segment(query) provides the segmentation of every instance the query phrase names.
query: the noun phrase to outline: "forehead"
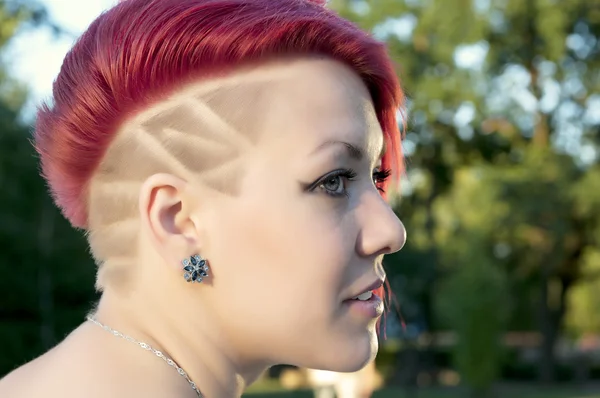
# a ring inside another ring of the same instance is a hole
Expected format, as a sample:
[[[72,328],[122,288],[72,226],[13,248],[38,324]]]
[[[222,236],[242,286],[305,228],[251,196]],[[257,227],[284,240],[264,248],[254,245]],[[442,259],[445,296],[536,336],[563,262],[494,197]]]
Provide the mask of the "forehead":
[[[325,59],[309,59],[282,66],[288,72],[280,78],[271,82],[271,98],[269,110],[265,123],[265,139],[271,142],[286,142],[299,155],[306,155],[326,141],[343,141],[364,149],[373,158],[377,156],[383,144],[383,136],[370,95],[365,85],[356,73],[346,66],[334,61]]]

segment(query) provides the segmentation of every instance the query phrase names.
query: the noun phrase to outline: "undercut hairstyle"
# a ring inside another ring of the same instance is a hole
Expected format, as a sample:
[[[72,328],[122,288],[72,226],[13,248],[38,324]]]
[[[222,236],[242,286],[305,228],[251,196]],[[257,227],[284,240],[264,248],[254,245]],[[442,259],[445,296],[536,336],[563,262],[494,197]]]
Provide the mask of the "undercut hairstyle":
[[[135,232],[135,222],[124,228],[126,208],[138,205],[134,189],[122,198],[113,197],[100,183],[93,188],[92,180],[115,173],[107,159],[120,157],[121,169],[138,162],[145,156],[136,146],[120,145],[118,141],[131,142],[138,131],[138,139],[168,151],[170,139],[161,139],[161,115],[146,120],[142,131],[124,127],[150,107],[164,101],[184,86],[204,80],[223,78],[241,68],[290,57],[315,56],[336,60],[351,68],[365,84],[370,94],[383,132],[386,147],[382,167],[391,169],[397,178],[402,174],[404,164],[400,141],[399,120],[403,123],[404,95],[384,44],[325,7],[325,1],[313,0],[125,0],[99,16],[69,51],[53,86],[53,98],[38,109],[34,141],[41,160],[41,168],[55,202],[72,225],[88,232],[92,251],[97,262],[104,263],[111,256],[127,256],[117,248],[131,248],[131,241],[119,239],[93,241],[100,232],[94,230],[97,225],[108,238],[115,231],[105,228],[109,224]],[[194,172],[218,165],[206,165],[206,158],[195,163],[193,157],[182,156],[182,167]],[[201,127],[212,122],[202,119],[207,115],[200,112],[195,115],[174,116],[184,123],[191,117]],[[222,122],[237,118],[233,103],[231,112],[218,114]],[[209,94],[210,99],[228,106],[223,96]],[[163,170],[158,166],[142,169],[149,173]],[[186,112],[187,107],[170,109],[171,113]],[[237,107],[253,100],[254,96],[249,96]],[[123,177],[123,185],[132,182]],[[106,201],[98,200],[104,193]],[[93,218],[106,221],[94,223]],[[177,131],[186,130],[182,125]]]

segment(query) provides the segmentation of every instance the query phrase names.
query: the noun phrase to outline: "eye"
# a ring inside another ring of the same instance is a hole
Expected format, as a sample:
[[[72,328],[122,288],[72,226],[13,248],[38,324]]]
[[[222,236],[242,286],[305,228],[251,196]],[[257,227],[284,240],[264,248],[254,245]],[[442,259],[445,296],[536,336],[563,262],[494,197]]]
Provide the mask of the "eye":
[[[375,185],[380,192],[385,193],[385,191],[383,187],[385,185],[385,181],[388,179],[391,174],[391,169],[387,169],[381,170],[378,169],[373,172],[373,181]]]
[[[356,177],[356,173],[350,169],[341,169],[329,173],[318,180],[317,182],[313,184],[311,190],[320,189],[324,193],[333,197],[348,196],[347,187],[347,182],[352,180]]]
[[[345,181],[343,179],[340,175],[330,177],[322,183],[321,183],[320,187],[326,191],[330,194],[336,195],[340,195],[344,193],[346,189],[345,185]]]

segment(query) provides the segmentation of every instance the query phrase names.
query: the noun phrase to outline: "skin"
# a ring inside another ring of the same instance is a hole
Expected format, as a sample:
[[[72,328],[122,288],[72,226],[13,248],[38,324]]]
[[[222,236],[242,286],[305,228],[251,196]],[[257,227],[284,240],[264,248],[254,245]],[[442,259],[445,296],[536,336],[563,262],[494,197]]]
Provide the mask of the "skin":
[[[373,182],[373,172],[379,170],[383,136],[367,89],[355,73],[339,63],[326,59],[304,58],[237,72],[223,80],[191,85],[177,95],[130,120],[112,146],[90,187],[90,209],[107,209],[90,222],[95,225],[89,238],[94,250],[103,252],[102,266],[109,270],[100,283],[104,291],[96,312],[99,321],[151,345],[174,359],[209,398],[239,397],[245,388],[270,366],[281,363],[346,372],[357,371],[377,355],[376,321],[350,309],[343,301],[355,296],[384,275],[382,256],[399,250],[405,242],[405,230]],[[162,361],[141,348],[86,321],[54,349],[0,381],[0,396],[27,397],[39,395],[59,397],[196,396],[186,381]],[[160,134],[170,134],[191,149],[206,146],[223,155],[219,168],[211,163],[196,169],[193,155],[166,151]],[[181,115],[164,118],[164,109],[193,108],[198,101],[211,116],[195,137],[187,125],[169,133],[182,120]],[[258,85],[268,88],[247,105],[247,113],[226,113],[240,96],[208,101],[217,86],[227,93]],[[181,260],[197,252],[209,260],[210,276],[201,284],[191,284],[184,281]],[[101,240],[112,233],[122,233],[127,242],[113,251]],[[114,196],[122,198],[124,211],[110,215],[110,183]],[[350,168],[357,174],[351,179],[330,175],[333,171]],[[136,145],[142,161],[127,159],[129,144]],[[347,143],[360,150],[362,157],[348,149]],[[226,130],[222,138],[210,129]],[[133,197],[137,206],[125,203]],[[130,234],[124,233],[129,223]]]

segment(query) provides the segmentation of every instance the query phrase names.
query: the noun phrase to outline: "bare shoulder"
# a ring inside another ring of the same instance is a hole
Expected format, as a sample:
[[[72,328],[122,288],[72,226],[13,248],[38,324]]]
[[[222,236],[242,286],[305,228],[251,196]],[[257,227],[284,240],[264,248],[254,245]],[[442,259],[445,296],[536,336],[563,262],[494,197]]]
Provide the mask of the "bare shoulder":
[[[67,398],[85,395],[90,396],[82,392],[72,378],[71,369],[73,362],[63,360],[62,355],[64,349],[65,341],[51,350],[30,362],[16,369],[1,379],[0,380],[0,397],[22,398],[36,396],[59,397]]]
[[[88,325],[82,325],[57,346],[43,355],[17,369],[0,380],[0,397],[27,398],[41,396],[53,398],[104,398],[135,397],[139,396],[152,397],[173,396],[172,391],[168,390],[169,386],[160,378],[147,373],[146,361],[147,353],[142,351],[144,362],[139,366],[128,360],[128,356],[122,356],[122,347],[130,347],[127,345],[123,346],[121,341],[104,338],[104,331]],[[133,346],[133,353],[138,354],[137,347]],[[164,365],[159,363],[161,371]],[[97,336],[103,337],[97,340]]]
[[[52,392],[52,385],[60,380],[53,381],[53,372],[50,371],[51,367],[52,357],[54,356],[53,351],[49,352],[22,366],[16,369],[0,380],[0,396],[4,397],[21,398],[42,395],[42,391]],[[52,393],[46,396],[54,396]]]
[[[81,331],[81,327],[75,330],[58,345],[39,357],[15,370],[0,380],[0,397],[25,398],[40,396],[49,397],[72,398],[85,396],[90,398],[111,397],[120,396],[111,391],[112,384],[100,381],[110,379],[110,375],[103,374],[94,358],[97,353],[94,346],[87,341],[86,333]]]
[[[31,394],[30,382],[28,375],[29,371],[28,369],[32,362],[17,369],[0,379],[0,396],[5,397],[21,398]]]

